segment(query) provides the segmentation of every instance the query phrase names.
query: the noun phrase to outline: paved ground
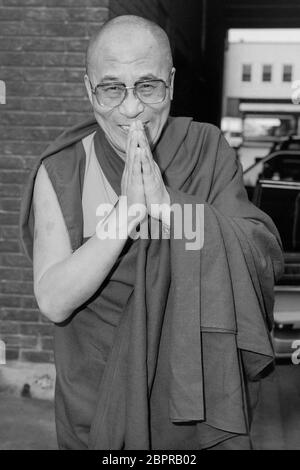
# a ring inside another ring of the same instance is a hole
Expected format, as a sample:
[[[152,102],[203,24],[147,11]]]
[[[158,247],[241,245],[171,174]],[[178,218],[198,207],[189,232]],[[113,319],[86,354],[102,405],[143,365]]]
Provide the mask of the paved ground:
[[[20,398],[10,395],[5,395],[0,393],[0,450],[52,450],[57,448],[54,420],[53,403],[46,400],[40,400],[28,398]]]
[[[258,449],[300,450],[300,365],[292,365],[291,363],[278,365],[274,374],[265,380],[263,388],[257,416],[253,427],[255,444]]]
[[[253,438],[256,449],[271,449],[286,450],[295,449],[300,450],[300,366],[287,364],[278,366],[275,373],[264,381],[261,398],[253,426]],[[0,449],[23,450],[31,449],[36,450],[41,449],[45,450],[57,448],[56,442],[52,401],[28,399],[0,394]]]

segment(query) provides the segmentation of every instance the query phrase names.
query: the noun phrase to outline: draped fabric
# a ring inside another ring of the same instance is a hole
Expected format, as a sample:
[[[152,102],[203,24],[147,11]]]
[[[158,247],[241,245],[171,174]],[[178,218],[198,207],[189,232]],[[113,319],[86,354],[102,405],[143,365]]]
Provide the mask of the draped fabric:
[[[57,370],[56,419],[61,448],[122,449],[194,449],[205,448],[235,435],[245,435],[250,431],[247,396],[250,384],[262,377],[274,360],[269,331],[272,325],[274,279],[281,274],[283,264],[279,235],[271,219],[249,202],[242,181],[241,167],[219,130],[211,125],[193,122],[190,118],[170,118],[159,142],[154,150],[154,157],[160,168],[172,203],[183,209],[187,204],[193,210],[192,225],[199,215],[204,235],[203,249],[187,250],[187,243],[191,242],[186,232],[180,239],[173,236],[176,226],[175,213],[172,221],[170,238],[129,240],[113,270],[95,295],[75,312],[66,324],[57,326],[55,357]],[[39,165],[43,161],[57,195],[68,230],[73,251],[83,243],[81,201],[84,170],[84,152],[81,139],[95,131],[95,150],[101,169],[118,196],[124,163],[112,149],[101,130],[90,122],[63,135],[39,160],[30,177],[21,210],[21,236],[26,253],[32,257],[32,238],[34,219],[31,202],[35,176]]]

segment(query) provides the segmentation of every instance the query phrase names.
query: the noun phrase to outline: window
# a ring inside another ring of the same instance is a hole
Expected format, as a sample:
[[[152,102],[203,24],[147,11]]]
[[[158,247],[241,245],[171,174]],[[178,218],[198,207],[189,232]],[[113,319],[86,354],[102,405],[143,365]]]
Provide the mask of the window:
[[[253,202],[262,210],[270,216],[278,229],[280,234],[284,252],[291,252],[295,253],[300,252],[300,184],[295,183],[291,186],[279,181],[261,180],[256,187]]]
[[[242,81],[245,82],[250,82],[251,80],[251,65],[249,64],[243,64],[242,69]]]
[[[291,82],[292,80],[292,65],[283,65],[283,69],[282,80],[284,82]]]
[[[262,81],[265,82],[271,82],[272,78],[272,65],[263,65]]]

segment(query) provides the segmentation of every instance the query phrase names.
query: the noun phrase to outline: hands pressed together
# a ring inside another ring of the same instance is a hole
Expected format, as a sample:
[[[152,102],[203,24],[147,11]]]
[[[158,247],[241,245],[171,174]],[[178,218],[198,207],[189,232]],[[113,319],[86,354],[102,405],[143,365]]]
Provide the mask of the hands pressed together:
[[[153,157],[148,140],[141,121],[135,121],[130,126],[127,143],[125,166],[121,183],[121,189],[122,195],[127,197],[127,203],[129,207],[135,204],[141,204],[145,206],[145,216],[147,212],[153,218],[163,218],[162,212],[159,210],[159,206],[164,205],[170,206],[170,199],[169,194],[164,184],[160,170]]]

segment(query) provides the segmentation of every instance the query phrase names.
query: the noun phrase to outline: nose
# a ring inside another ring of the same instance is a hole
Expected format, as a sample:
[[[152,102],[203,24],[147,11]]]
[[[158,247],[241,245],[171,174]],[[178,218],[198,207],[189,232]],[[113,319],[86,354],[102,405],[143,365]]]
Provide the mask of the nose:
[[[127,93],[124,100],[123,101],[119,107],[119,111],[120,113],[128,118],[135,118],[139,115],[144,111],[144,104],[139,100],[137,96],[135,96],[134,91],[133,89],[127,89]]]

